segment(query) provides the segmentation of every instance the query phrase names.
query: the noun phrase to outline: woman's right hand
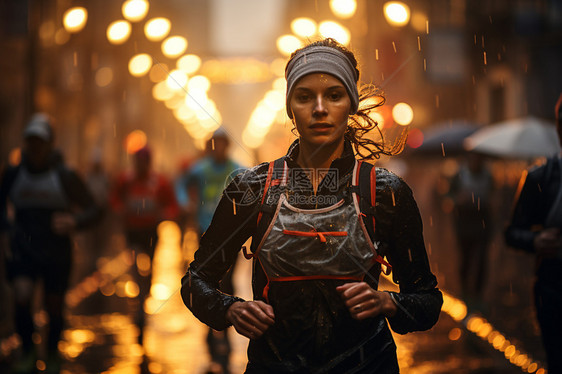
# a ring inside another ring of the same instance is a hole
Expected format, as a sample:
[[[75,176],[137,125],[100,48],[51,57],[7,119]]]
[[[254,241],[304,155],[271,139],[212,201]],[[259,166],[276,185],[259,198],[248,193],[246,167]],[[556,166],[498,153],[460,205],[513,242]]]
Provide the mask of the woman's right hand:
[[[238,333],[250,339],[256,339],[262,336],[267,329],[275,322],[274,318],[275,318],[272,306],[261,301],[237,301],[231,305],[227,311],[226,318],[235,328]]]

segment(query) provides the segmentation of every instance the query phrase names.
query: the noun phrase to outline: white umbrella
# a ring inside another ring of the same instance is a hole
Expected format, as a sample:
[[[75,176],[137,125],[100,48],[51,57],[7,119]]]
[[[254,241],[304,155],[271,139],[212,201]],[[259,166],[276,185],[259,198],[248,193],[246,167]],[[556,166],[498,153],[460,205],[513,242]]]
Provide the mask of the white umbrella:
[[[560,152],[560,146],[555,126],[551,121],[544,120],[531,116],[505,121],[490,126],[484,127],[465,139],[464,145],[467,150],[497,156],[524,159],[528,159],[537,157],[550,156]]]

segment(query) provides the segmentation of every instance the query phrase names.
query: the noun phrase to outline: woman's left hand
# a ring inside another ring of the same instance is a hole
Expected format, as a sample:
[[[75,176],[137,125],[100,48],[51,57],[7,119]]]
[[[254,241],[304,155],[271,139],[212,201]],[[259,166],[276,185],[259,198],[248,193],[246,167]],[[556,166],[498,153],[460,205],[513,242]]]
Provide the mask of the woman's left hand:
[[[358,320],[362,320],[371,317],[375,317],[382,314],[386,317],[391,317],[395,314],[397,309],[396,305],[388,292],[377,291],[372,288],[365,282],[350,282],[335,288],[340,294],[351,314],[352,318]]]

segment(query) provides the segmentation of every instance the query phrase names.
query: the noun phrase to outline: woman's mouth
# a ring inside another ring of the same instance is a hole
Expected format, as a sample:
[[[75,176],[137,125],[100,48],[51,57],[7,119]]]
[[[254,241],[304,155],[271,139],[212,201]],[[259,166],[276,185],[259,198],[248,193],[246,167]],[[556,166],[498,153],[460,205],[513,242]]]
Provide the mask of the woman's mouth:
[[[325,123],[317,123],[312,125],[308,127],[312,130],[321,132],[330,130],[333,126],[331,124]]]

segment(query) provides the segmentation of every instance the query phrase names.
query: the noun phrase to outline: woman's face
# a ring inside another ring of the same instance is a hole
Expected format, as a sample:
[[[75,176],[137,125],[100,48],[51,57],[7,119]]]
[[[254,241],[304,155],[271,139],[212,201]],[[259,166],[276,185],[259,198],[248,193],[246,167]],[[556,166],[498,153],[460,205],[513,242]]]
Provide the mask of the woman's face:
[[[301,78],[296,84],[290,99],[290,105],[296,127],[300,135],[301,141],[318,146],[343,140],[351,107],[351,101],[344,86],[340,80],[328,74],[322,73],[312,73]]]

